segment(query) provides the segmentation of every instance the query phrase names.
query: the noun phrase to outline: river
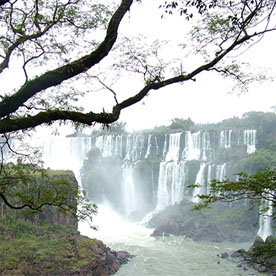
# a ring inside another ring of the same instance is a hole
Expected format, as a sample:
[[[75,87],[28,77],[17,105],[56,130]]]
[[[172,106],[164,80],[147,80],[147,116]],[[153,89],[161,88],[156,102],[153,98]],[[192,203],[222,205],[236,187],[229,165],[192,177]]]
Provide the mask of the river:
[[[114,275],[119,276],[197,276],[201,275],[206,276],[212,276],[216,275],[221,276],[256,275],[258,274],[256,270],[237,267],[238,263],[218,257],[222,252],[230,252],[241,248],[248,249],[250,245],[249,243],[238,244],[225,242],[221,243],[199,242],[194,242],[178,236],[172,236],[156,238],[150,236],[153,230],[138,224],[128,222],[105,206],[99,206],[99,214],[95,217],[94,222],[100,229],[97,231],[91,230],[86,223],[79,223],[79,229],[82,234],[91,238],[98,238],[114,250],[123,250],[127,251],[135,256],[128,264],[121,266],[120,270]],[[264,276],[269,274],[261,274]]]

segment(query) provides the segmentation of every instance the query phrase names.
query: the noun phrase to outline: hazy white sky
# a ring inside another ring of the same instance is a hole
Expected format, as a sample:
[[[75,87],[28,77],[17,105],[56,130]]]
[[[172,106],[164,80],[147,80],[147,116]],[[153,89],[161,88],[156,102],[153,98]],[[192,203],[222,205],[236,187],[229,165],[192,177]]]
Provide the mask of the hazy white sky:
[[[148,97],[142,102],[122,112],[121,120],[128,122],[129,129],[139,129],[150,128],[156,125],[168,124],[170,120],[176,117],[180,117],[184,118],[191,117],[196,123],[217,122],[233,116],[240,116],[245,112],[254,110],[259,111],[271,111],[271,107],[276,105],[275,82],[256,83],[251,85],[248,93],[238,95],[240,91],[232,92],[232,85],[231,81],[223,79],[214,74],[205,73],[197,77],[197,82],[187,82],[182,85],[175,85],[156,91],[152,91]],[[142,4],[134,4],[130,14],[124,19],[122,27],[122,32],[129,35],[134,35],[139,32],[149,37],[150,40],[159,39],[171,40],[179,43],[188,42],[183,39],[183,26],[188,25],[183,17],[175,16],[168,16],[164,19],[159,18],[161,11],[154,12],[152,1],[142,1]],[[259,43],[243,54],[240,58],[256,67],[266,68],[270,68],[271,75],[276,75],[276,54],[275,50],[276,40],[276,33],[269,34]],[[130,83],[126,83],[125,90],[133,90],[134,86]],[[193,68],[192,60],[187,57],[187,62],[191,62],[191,68]],[[143,86],[138,84],[137,90]]]

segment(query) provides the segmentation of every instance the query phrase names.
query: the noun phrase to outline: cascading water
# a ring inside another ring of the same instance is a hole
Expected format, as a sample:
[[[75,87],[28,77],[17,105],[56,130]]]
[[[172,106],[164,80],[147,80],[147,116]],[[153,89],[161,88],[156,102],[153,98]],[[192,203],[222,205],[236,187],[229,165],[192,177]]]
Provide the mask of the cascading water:
[[[207,152],[210,151],[211,147],[210,142],[210,136],[208,132],[206,130],[204,133],[203,131],[202,140],[202,147],[201,145],[202,151],[202,160],[205,161],[208,159]]]
[[[52,169],[69,169],[74,171],[77,177],[79,176],[79,172],[82,165],[84,159],[86,159],[88,151],[91,149],[91,137],[71,137],[69,138],[61,136],[51,136],[46,138],[48,139],[43,142],[41,147],[43,155],[43,160],[46,167],[50,167]],[[34,142],[39,145],[42,141],[40,140]]]
[[[186,160],[199,160],[200,156],[200,151],[201,153],[200,146],[200,132],[192,133],[190,131],[186,131],[188,132],[185,132],[185,141],[186,141],[182,156]]]
[[[217,165],[216,172],[216,179],[220,181],[223,181],[225,177],[226,173],[225,174],[226,163],[225,163],[221,165]]]
[[[175,134],[170,134],[169,138],[169,142],[168,151],[165,158],[165,161],[159,163],[160,165],[158,183],[157,200],[156,211],[160,211],[167,206],[176,202],[178,202],[182,199],[180,194],[182,190],[183,181],[183,177],[180,177],[182,171],[186,171],[182,169],[185,163],[178,163],[180,147],[180,141],[181,133],[177,133]]]
[[[259,222],[259,229],[257,235],[258,236],[262,238],[264,241],[268,236],[272,235],[273,237],[274,233],[272,223],[273,212],[272,199],[271,201],[267,200],[263,200],[263,201],[260,207],[260,211],[262,212],[262,209],[268,208],[267,209],[264,213],[260,215]]]
[[[152,135],[149,135],[148,138],[147,144],[148,144],[146,153],[145,158],[148,158],[150,154],[151,150],[151,139]]]
[[[226,148],[230,148],[231,146],[231,140],[232,130],[222,130],[220,133],[220,146]]]
[[[250,154],[254,153],[256,150],[256,130],[245,130],[243,134],[243,140],[245,141],[243,141],[246,146],[247,144],[247,153]]]
[[[204,194],[204,185],[206,184],[205,181],[204,173],[205,173],[206,164],[204,163],[202,163],[200,167],[200,169],[197,175],[196,180],[196,184],[200,186],[194,188],[192,200],[193,202],[197,203],[201,200],[196,196]]]
[[[138,204],[136,195],[136,191],[133,178],[133,171],[132,167],[127,164],[124,164],[123,169],[123,195],[125,200],[124,201],[126,215],[128,215],[137,210],[137,204]]]
[[[84,222],[78,226],[81,233],[87,236],[100,238],[115,250],[126,250],[137,256],[128,264],[123,266],[115,275],[122,276],[136,275],[143,276],[166,276],[171,275],[178,276],[201,275],[209,276],[218,275],[230,276],[235,275],[252,275],[252,270],[245,271],[238,268],[233,264],[224,260],[218,265],[217,253],[250,246],[240,244],[236,245],[221,243],[217,244],[213,243],[191,242],[181,237],[164,237],[156,240],[148,235],[153,231],[140,225],[131,224],[122,219],[118,214],[111,210],[112,206],[108,202],[104,202],[99,207],[99,215],[93,220],[100,229],[97,233],[90,230]],[[158,152],[165,152],[164,161],[160,163],[158,183],[158,189],[163,186],[164,190],[158,195],[160,208],[167,204],[173,204],[182,200],[189,169],[187,165],[191,160],[183,159],[181,152],[181,134],[172,134],[167,136],[167,146],[165,146],[165,138],[163,148],[159,147]],[[111,136],[107,138],[97,136],[96,143],[101,151],[103,156],[114,155],[120,156],[124,161],[123,166],[123,177],[128,184],[124,192],[130,201],[126,203],[126,207],[130,212],[134,211],[138,202],[132,206],[136,199],[135,182],[133,178],[134,165],[142,158],[149,156],[154,147],[147,143],[157,143],[155,139],[128,137],[128,145],[123,145],[123,136]],[[47,166],[59,169],[72,169],[72,165],[79,168],[87,153],[93,145],[92,139],[87,137],[75,138],[67,138],[55,137],[44,142],[44,156]],[[201,163],[195,182],[203,183],[212,179],[216,175],[220,180],[225,176],[226,164],[220,165],[205,162],[204,150],[206,154],[210,147],[199,146],[199,141],[200,134],[195,134],[193,143],[189,144],[191,148],[185,144],[187,155],[196,157],[196,162]],[[185,135],[193,137],[193,133],[185,133]],[[145,141],[147,150],[142,150]],[[161,199],[165,195],[163,204]]]

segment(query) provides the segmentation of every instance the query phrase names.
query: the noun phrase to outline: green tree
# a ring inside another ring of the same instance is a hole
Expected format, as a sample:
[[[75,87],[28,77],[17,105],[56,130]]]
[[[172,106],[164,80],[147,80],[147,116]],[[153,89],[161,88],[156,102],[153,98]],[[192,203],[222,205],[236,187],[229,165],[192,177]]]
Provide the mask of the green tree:
[[[226,180],[220,181],[215,179],[211,181],[210,187],[210,191],[208,195],[200,195],[199,198],[203,201],[197,205],[195,209],[200,209],[208,206],[213,203],[218,201],[225,202],[232,202],[245,199],[249,200],[253,204],[262,205],[264,200],[271,203],[274,211],[273,211],[272,215],[275,220],[276,195],[274,192],[276,188],[276,168],[266,168],[258,171],[254,174],[250,175],[246,173],[237,173],[238,180],[234,181]],[[265,208],[261,208],[260,211],[261,213],[265,213],[269,208],[267,205]]]
[[[197,76],[203,72],[216,72],[226,77],[232,77],[242,85],[246,85],[252,81],[253,77],[242,72],[237,62],[227,57],[234,51],[252,45],[265,34],[276,29],[271,23],[271,19],[275,12],[275,2],[266,0],[238,1],[236,5],[223,1],[179,1],[184,7],[181,13],[191,19],[193,13],[199,12],[199,21],[191,33],[194,49],[203,56],[202,64],[187,72],[184,60],[175,64],[165,64],[157,54],[161,43],[157,42],[147,48],[132,45],[136,41],[128,38],[118,38],[118,32],[121,22],[129,10],[136,7],[132,0],[117,0],[115,9],[101,4],[96,4],[92,1],[76,0],[23,1],[0,1],[0,73],[4,81],[6,72],[13,70],[17,76],[22,72],[24,79],[9,90],[1,85],[0,114],[0,134],[4,134],[1,144],[2,162],[1,182],[10,177],[3,173],[6,163],[4,152],[7,148],[16,155],[11,140],[14,136],[24,135],[34,128],[41,125],[49,125],[57,121],[61,123],[71,122],[91,126],[97,123],[107,125],[117,121],[122,110],[139,102],[152,91],[160,89],[166,86],[187,81],[194,81]],[[144,84],[128,97],[120,101],[114,89],[103,82],[97,66],[108,60],[113,64],[114,73],[124,70],[143,76]],[[78,100],[93,90],[92,86],[100,85],[112,95],[115,104],[110,112],[84,111]],[[8,185],[0,185],[0,196],[5,203],[9,202],[10,207],[17,207],[12,205],[7,188],[12,189],[13,181]],[[81,88],[78,81],[85,81],[86,90]],[[178,1],[171,6],[166,6],[165,9],[175,8]],[[33,208],[38,210],[40,205],[34,204]],[[22,194],[22,207],[26,203]],[[20,158],[27,160],[26,156],[21,154]]]
[[[173,129],[180,129],[186,131],[192,130],[195,125],[195,123],[190,119],[192,118],[184,119],[180,118],[176,118],[172,120],[171,119],[171,123],[170,128]]]

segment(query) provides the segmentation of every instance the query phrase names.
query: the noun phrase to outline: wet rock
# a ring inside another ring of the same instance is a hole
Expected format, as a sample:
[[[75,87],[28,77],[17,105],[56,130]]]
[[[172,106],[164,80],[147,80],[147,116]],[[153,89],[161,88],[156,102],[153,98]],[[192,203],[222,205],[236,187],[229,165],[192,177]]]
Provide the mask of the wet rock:
[[[268,269],[264,266],[259,266],[257,270],[259,271],[257,272],[266,272],[267,270]]]
[[[220,257],[223,258],[228,258],[229,256],[230,255],[226,252],[222,252],[224,253],[221,253]]]
[[[157,230],[156,228],[150,236],[156,237],[163,236],[169,236],[169,234],[168,234],[157,228]]]
[[[117,250],[116,255],[120,262],[120,264],[127,264],[131,258],[135,257],[136,256],[132,255],[125,251],[118,251]]]
[[[176,204],[168,207],[159,213],[154,215],[148,224],[148,226],[156,229],[151,236],[161,236],[165,233],[184,236],[195,241],[199,241],[220,242],[224,241],[241,242],[248,242],[254,238],[256,229],[253,226],[249,227],[252,218],[246,213],[240,212],[244,215],[237,216],[237,211],[232,211],[235,223],[218,219],[218,215],[225,211],[228,216],[229,206],[218,204],[208,215],[206,209],[203,213],[191,211],[194,205],[192,203],[183,200],[180,204]],[[210,220],[210,217],[217,217],[213,220]]]

